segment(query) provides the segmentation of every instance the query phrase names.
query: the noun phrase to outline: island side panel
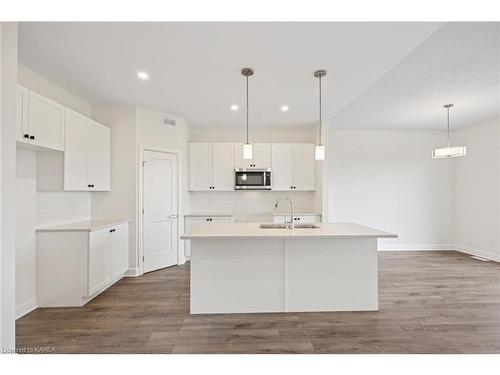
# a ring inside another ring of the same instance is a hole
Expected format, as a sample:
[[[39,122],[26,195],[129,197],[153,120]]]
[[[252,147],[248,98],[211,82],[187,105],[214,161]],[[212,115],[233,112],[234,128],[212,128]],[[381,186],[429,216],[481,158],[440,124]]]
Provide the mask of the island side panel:
[[[323,311],[373,311],[378,310],[378,279],[377,238],[340,238],[334,239],[322,238],[320,239],[292,239],[286,240],[286,262],[287,276],[286,311],[290,312]]]
[[[214,313],[246,313],[269,312],[282,312],[285,308],[284,239],[193,239],[191,243],[191,314]]]

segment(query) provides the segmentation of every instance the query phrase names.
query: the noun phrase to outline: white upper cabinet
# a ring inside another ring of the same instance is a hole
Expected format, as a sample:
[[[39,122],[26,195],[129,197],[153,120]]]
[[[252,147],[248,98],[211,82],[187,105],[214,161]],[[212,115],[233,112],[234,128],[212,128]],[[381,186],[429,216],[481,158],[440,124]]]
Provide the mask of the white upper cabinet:
[[[211,156],[211,143],[190,143],[189,174],[189,191],[206,191],[211,190],[211,173],[212,175],[211,167],[212,163]]]
[[[262,169],[271,168],[271,144],[265,144],[261,143],[253,144],[253,150],[252,155],[254,157],[250,160],[243,159],[243,144],[239,143],[240,144],[235,144],[234,150],[235,168],[255,168]]]
[[[315,190],[315,173],[314,144],[272,144],[272,166],[273,190],[295,190],[310,191]]]
[[[230,191],[234,190],[234,144],[230,143],[190,143],[190,172],[189,191]]]
[[[274,144],[253,144],[253,160],[243,160],[243,144],[221,143],[190,143],[189,174],[189,191],[234,191],[234,168],[240,168],[259,169],[272,168],[272,190],[293,191],[315,191],[315,175],[316,165],[314,157],[314,144],[299,143],[295,144],[278,143]]]
[[[66,110],[65,117],[65,143],[66,149],[64,155],[64,190],[88,190],[88,155],[87,150],[88,146],[87,127],[87,118],[73,111]]]
[[[234,190],[234,181],[235,177],[234,172],[234,144],[228,143],[216,143],[212,145],[212,190],[223,191],[229,191]]]
[[[33,145],[60,151],[64,151],[64,107],[57,103],[34,92],[29,91],[28,108],[28,128],[29,140]]]
[[[27,89],[21,86],[17,86],[17,90],[16,103],[17,107],[16,118],[16,137],[17,141],[25,142],[29,143],[29,138],[28,115],[28,103],[29,93]]]
[[[110,129],[88,118],[73,111],[67,109],[65,112],[65,142],[64,165],[64,190],[83,191],[81,190],[100,191],[106,191],[110,190]]]
[[[312,144],[293,144],[293,190],[299,190],[310,191],[315,190],[315,174],[316,164],[314,156],[315,146]]]
[[[88,127],[88,181],[91,186],[90,189],[93,191],[106,191],[110,190],[110,129],[94,121],[89,120],[87,125]]]
[[[293,144],[272,144],[272,190],[293,190]]]

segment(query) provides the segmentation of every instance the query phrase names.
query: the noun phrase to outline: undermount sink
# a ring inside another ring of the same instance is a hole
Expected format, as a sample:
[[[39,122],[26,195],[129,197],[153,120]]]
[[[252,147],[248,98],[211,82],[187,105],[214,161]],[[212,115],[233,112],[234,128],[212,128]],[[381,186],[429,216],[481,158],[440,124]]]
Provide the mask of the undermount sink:
[[[258,226],[262,229],[292,229],[289,225],[273,223],[268,223],[270,224],[261,224]],[[314,224],[306,224],[298,223],[294,225],[294,228],[299,229],[315,229],[320,227]]]

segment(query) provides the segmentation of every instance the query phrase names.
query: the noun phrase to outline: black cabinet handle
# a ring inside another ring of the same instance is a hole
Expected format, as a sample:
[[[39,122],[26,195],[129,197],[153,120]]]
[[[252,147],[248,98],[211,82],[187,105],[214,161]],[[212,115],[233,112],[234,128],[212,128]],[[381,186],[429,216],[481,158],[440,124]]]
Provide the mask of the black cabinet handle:
[[[25,138],[29,138],[30,137],[29,134],[24,134],[23,137]]]
[[[31,140],[35,140],[35,137],[36,136],[32,135],[29,137]]]

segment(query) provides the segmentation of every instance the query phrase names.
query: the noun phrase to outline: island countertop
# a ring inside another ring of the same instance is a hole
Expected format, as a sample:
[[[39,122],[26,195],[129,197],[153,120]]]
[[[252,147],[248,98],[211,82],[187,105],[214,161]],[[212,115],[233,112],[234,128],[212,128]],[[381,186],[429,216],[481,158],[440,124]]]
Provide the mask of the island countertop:
[[[259,227],[260,223],[235,223],[233,224],[215,224],[194,226],[189,233],[186,233],[180,237],[185,240],[200,239],[246,238],[397,238],[396,234],[391,233],[353,223],[317,223],[318,228],[297,228],[293,230],[289,229],[265,229]]]

